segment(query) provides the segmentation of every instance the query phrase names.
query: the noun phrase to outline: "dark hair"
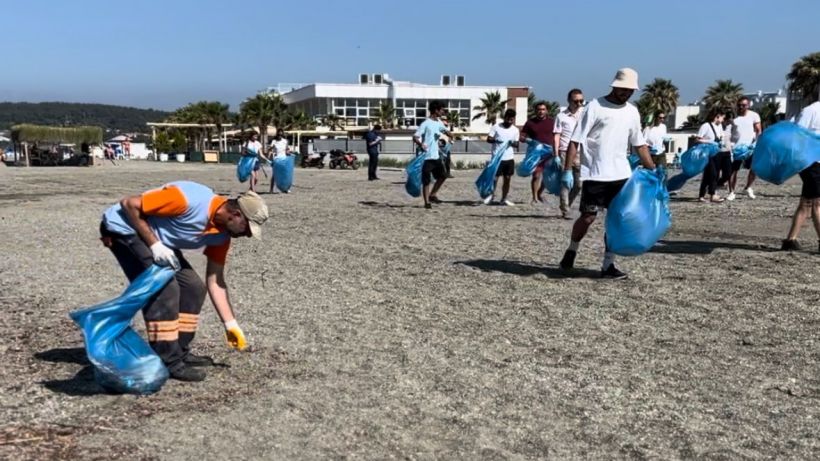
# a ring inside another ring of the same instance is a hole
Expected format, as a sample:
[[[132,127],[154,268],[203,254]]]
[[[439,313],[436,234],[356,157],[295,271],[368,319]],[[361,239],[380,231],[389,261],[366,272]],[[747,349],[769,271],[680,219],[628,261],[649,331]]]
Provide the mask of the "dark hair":
[[[379,124],[375,124],[373,128],[375,131],[379,131],[382,130],[382,126]]]
[[[750,98],[746,96],[741,96],[737,101],[738,103],[745,100],[750,102]]]
[[[432,100],[434,101],[430,101],[428,108],[431,113],[435,112],[445,107],[443,102],[439,100]]]
[[[714,118],[718,116],[722,115],[726,116],[727,110],[723,108],[718,107],[712,109],[709,115],[709,122],[710,122],[715,119]]]
[[[516,115],[516,111],[512,109],[507,109],[504,113],[503,118],[505,119],[509,117],[515,117]]]
[[[539,106],[543,106],[548,109],[549,107],[546,101],[542,100],[538,100],[533,106],[534,108],[538,108]]]
[[[582,90],[578,89],[579,88],[575,88],[571,90],[570,90],[567,97],[568,102],[571,102],[573,96],[577,94],[583,94]]]
[[[655,120],[656,119],[662,114],[666,115],[666,112],[662,111],[658,111],[654,113]]]

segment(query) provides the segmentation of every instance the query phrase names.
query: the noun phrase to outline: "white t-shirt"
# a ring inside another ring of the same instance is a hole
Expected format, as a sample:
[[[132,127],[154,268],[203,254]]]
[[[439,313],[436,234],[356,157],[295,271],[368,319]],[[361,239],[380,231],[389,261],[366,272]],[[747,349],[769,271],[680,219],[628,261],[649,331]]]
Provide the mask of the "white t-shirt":
[[[258,154],[260,153],[262,148],[262,144],[258,141],[248,141],[246,144],[246,150],[250,153]]]
[[[729,138],[722,124],[717,124],[712,122],[708,122],[701,125],[697,134],[697,137],[709,142],[718,143],[721,147],[721,151],[729,151]],[[714,135],[717,134],[717,137]]]
[[[578,120],[582,117],[584,110],[583,108],[579,108],[575,114],[571,113],[568,109],[563,111],[558,114],[555,120],[554,133],[560,134],[560,139],[558,148],[559,152],[566,152],[573,132],[577,124]]]
[[[796,118],[794,122],[816,133],[820,134],[820,100],[810,105],[802,109],[802,110]]]
[[[570,140],[583,145],[581,160],[581,179],[608,182],[630,178],[632,171],[627,156],[630,146],[635,147],[644,146],[646,143],[641,130],[639,113],[636,107],[628,102],[622,105],[616,105],[601,97],[590,101]]]
[[[755,111],[747,110],[746,114],[742,116],[736,116],[733,121],[733,128],[731,142],[735,144],[745,144],[749,145],[754,143],[756,136],[753,125],[761,123],[760,117]]]
[[[279,140],[273,139],[270,144],[271,149],[274,156],[278,158],[285,157],[287,152],[288,143],[287,139],[283,138]]]
[[[491,127],[488,136],[493,138],[498,142],[510,141],[511,142],[519,141],[520,134],[518,128],[514,125],[510,125],[510,127],[506,128],[499,122]],[[508,146],[504,152],[501,159],[502,161],[513,160],[515,151],[512,146]]]
[[[644,136],[648,145],[656,148],[658,151],[652,155],[660,155],[665,153],[665,145],[663,141],[667,134],[667,128],[665,124],[659,124],[661,125],[648,127],[644,131]]]

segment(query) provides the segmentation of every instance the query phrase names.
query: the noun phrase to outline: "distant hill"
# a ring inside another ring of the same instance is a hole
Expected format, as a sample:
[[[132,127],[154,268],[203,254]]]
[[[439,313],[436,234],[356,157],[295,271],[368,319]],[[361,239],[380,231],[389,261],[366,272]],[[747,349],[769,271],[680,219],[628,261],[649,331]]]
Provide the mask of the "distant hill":
[[[52,102],[34,103],[0,102],[0,130],[7,130],[13,125],[20,123],[29,123],[47,125],[90,125],[99,126],[106,130],[125,132],[146,132],[150,131],[145,123],[160,121],[170,115],[170,112],[111,105],[76,103]]]

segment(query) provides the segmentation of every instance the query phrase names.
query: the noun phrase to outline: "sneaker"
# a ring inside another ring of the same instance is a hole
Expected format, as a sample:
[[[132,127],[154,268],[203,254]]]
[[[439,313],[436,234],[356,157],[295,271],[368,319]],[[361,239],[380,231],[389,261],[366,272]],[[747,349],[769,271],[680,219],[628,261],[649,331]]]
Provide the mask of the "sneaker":
[[[439,204],[443,202],[435,196],[431,196],[429,200],[430,200],[431,203],[434,203]]]
[[[428,203],[424,205],[424,208],[427,209],[432,209],[432,204],[430,203]]]
[[[730,201],[734,201],[736,197],[735,193],[733,192],[731,192],[727,195],[726,200]]]
[[[505,199],[501,202],[506,206],[515,206],[515,203],[507,199]]]
[[[755,199],[756,197],[752,188],[746,188],[746,193],[750,199]]]
[[[781,251],[798,251],[800,250],[800,246],[797,240],[783,239],[781,247]]]
[[[487,205],[491,204],[494,198],[491,194],[490,196],[486,197],[483,201],[484,204]]]
[[[204,380],[206,376],[205,372],[199,369],[184,365],[174,371],[170,371],[170,378],[181,381],[188,382],[199,382]]]
[[[559,264],[561,269],[567,271],[573,269],[576,255],[576,252],[571,250],[566,250],[564,255],[562,259]]]
[[[608,268],[601,271],[601,277],[606,279],[617,280],[626,279],[627,275],[616,268],[614,264],[610,264]]]
[[[188,353],[183,360],[183,363],[190,366],[197,367],[211,366],[215,366],[215,362],[211,357],[192,354],[193,353]]]

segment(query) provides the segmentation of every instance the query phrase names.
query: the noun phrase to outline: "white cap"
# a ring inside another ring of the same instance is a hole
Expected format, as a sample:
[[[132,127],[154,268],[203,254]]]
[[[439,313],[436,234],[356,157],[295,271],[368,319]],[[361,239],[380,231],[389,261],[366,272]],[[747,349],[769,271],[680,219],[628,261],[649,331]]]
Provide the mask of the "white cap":
[[[638,73],[634,69],[628,68],[620,68],[617,72],[613,81],[611,84],[612,87],[622,88],[635,90],[639,90],[640,88],[638,84]]]

